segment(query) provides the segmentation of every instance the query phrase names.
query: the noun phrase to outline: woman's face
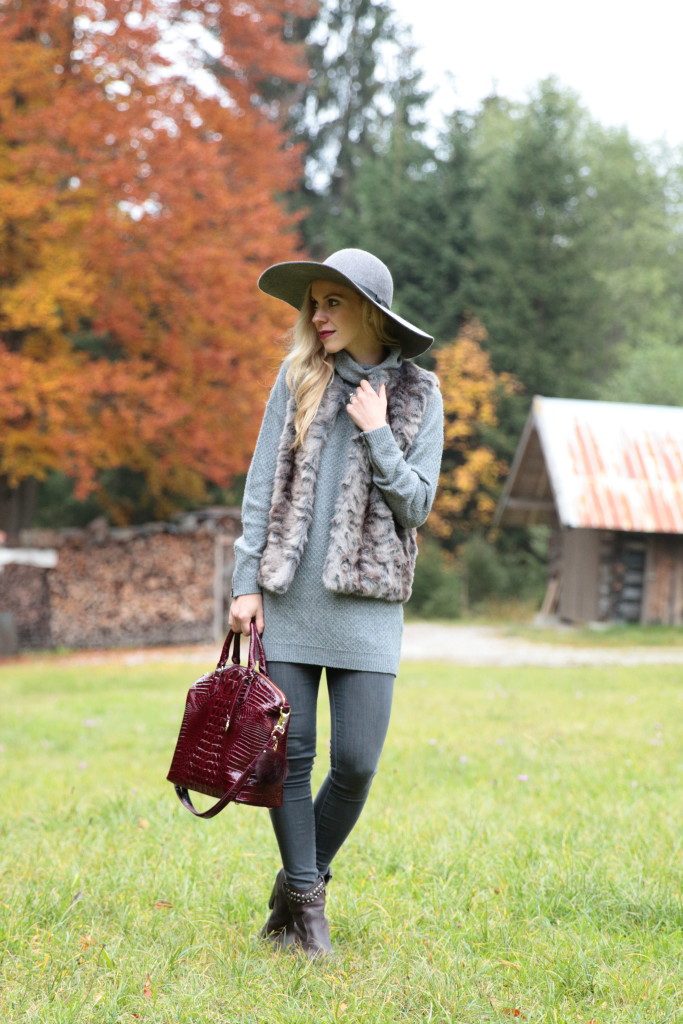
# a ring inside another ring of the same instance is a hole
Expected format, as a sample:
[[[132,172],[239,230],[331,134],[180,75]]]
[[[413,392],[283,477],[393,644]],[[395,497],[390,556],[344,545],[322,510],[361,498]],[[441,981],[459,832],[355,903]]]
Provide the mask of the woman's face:
[[[384,346],[370,327],[365,323],[362,311],[363,300],[360,294],[353,289],[330,281],[321,280],[313,282],[311,288],[312,320],[325,351],[330,355],[346,349],[355,361],[363,365],[377,365],[384,357]]]

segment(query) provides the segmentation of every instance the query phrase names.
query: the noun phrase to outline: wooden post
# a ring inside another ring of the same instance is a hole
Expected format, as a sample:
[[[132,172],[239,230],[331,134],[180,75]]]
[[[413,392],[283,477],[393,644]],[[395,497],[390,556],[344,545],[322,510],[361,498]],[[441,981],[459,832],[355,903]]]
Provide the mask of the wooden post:
[[[224,623],[223,619],[224,609],[224,538],[218,529],[215,538],[214,553],[214,605],[213,628],[213,640],[217,645],[224,640]]]

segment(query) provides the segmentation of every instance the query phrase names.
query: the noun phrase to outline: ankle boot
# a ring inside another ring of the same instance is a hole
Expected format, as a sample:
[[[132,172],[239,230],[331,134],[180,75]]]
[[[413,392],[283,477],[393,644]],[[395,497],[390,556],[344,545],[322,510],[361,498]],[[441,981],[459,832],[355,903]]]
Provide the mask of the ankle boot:
[[[268,940],[274,945],[283,948],[291,944],[296,938],[293,919],[284,890],[285,882],[284,870],[280,869],[276,877],[270,897],[268,905],[271,912],[265,924],[259,933],[259,937]],[[333,872],[328,868],[323,877],[325,885],[329,884]]]
[[[283,890],[293,921],[294,940],[310,958],[332,953],[328,923],[324,913],[326,892],[325,880],[321,875],[315,884],[306,890],[297,889],[284,882]]]
[[[282,868],[277,874],[268,905],[271,911],[266,923],[260,933],[260,937],[268,940],[276,946],[283,948],[292,943],[296,938],[293,919],[284,890],[285,882],[284,870]]]

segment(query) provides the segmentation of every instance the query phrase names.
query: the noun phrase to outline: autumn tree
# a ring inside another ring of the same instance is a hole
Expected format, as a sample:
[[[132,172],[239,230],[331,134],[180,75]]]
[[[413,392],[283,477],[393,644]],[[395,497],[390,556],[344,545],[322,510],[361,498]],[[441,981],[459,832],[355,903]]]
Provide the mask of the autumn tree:
[[[138,475],[157,514],[167,514],[181,498],[202,501],[207,481],[224,486],[247,465],[275,355],[274,340],[286,324],[276,304],[260,298],[255,281],[261,268],[297,252],[296,219],[277,202],[277,195],[293,187],[300,172],[299,153],[286,143],[281,110],[264,96],[259,83],[267,79],[297,80],[304,75],[300,51],[286,41],[285,20],[305,8],[302,0],[277,0],[249,5],[198,0],[59,0],[55,2],[4,0],[0,5],[0,526],[16,530],[21,493],[52,470],[62,470],[75,480],[79,497],[102,487],[103,471],[121,466]],[[111,514],[125,519],[126,509],[113,504]],[[215,70],[207,81],[206,52]]]
[[[507,468],[490,443],[498,425],[497,409],[501,399],[515,391],[515,380],[508,374],[497,374],[492,370],[489,357],[483,347],[487,335],[481,324],[474,320],[464,325],[455,341],[439,349],[436,354],[436,371],[440,379],[444,405],[445,428],[443,461],[438,490],[429,521],[430,532],[447,548],[453,550],[471,533],[483,530],[491,524],[502,478]]]

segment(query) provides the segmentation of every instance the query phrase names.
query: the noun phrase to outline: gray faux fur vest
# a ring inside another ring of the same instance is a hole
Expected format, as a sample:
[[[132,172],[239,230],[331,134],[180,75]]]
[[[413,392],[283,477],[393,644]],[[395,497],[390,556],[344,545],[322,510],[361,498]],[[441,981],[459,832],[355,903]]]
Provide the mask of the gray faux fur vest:
[[[403,603],[410,597],[417,549],[415,530],[400,527],[373,481],[367,446],[359,439],[351,443],[346,468],[341,478],[323,573],[323,584],[329,591]],[[335,373],[327,388],[303,445],[294,452],[291,448],[294,432],[295,401],[290,395],[278,455],[266,546],[260,563],[259,582],[265,589],[278,594],[287,593],[306,544],[313,511],[317,474],[324,443],[348,397],[350,385]],[[408,451],[419,430],[429,398],[438,384],[434,375],[408,362],[403,362],[397,367],[373,376],[373,385],[387,384],[388,420],[395,440],[404,454]]]

